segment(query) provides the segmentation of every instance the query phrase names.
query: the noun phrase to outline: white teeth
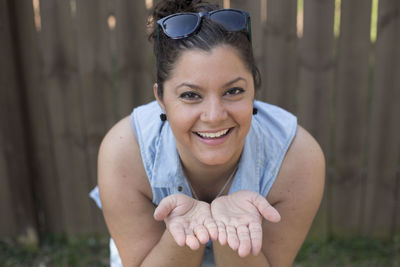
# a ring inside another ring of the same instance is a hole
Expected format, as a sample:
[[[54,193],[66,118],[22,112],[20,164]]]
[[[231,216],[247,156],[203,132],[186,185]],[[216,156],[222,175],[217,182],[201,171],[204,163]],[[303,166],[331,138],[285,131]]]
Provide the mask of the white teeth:
[[[204,138],[217,138],[222,136],[226,134],[229,130],[230,129],[225,129],[227,130],[223,130],[218,132],[213,133],[209,133],[203,132],[204,133],[196,132],[199,136],[200,136]]]

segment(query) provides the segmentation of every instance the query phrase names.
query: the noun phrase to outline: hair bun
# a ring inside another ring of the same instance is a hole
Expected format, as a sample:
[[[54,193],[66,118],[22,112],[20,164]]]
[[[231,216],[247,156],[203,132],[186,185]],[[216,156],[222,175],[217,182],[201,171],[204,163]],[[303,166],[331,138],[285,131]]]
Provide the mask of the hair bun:
[[[193,12],[210,11],[218,8],[218,5],[211,4],[205,1],[199,0],[162,0],[155,6],[153,12],[152,16],[155,21],[172,14],[184,12]]]
[[[186,12],[195,12],[193,13],[209,11],[219,9],[219,5],[209,3],[209,2],[201,0],[160,0],[155,6],[150,16],[148,21],[149,35],[149,41],[155,41],[157,34],[157,29],[156,22],[160,19],[172,14]]]

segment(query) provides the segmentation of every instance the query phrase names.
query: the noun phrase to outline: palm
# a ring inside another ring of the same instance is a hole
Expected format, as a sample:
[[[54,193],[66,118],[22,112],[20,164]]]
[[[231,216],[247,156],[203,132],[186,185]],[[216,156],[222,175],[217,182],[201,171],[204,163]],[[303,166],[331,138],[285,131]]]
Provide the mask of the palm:
[[[167,228],[179,246],[187,245],[192,249],[199,249],[200,243],[204,244],[207,243],[210,238],[214,240],[216,239],[218,234],[216,225],[211,215],[210,206],[208,203],[196,200],[185,195],[181,194],[175,194],[163,199],[157,208],[154,215],[157,220],[164,220]]]
[[[238,225],[244,224],[247,225],[251,223],[261,223],[261,216],[258,211],[256,207],[247,200],[247,196],[244,194],[238,194],[241,192],[238,192],[231,195],[221,197],[215,200],[212,204],[212,211],[214,219],[218,221],[221,221],[227,224]]]
[[[230,195],[221,197],[214,200],[211,205],[212,215],[216,222],[218,227],[218,239],[222,246],[228,243],[233,250],[238,250],[239,255],[243,257],[248,255],[251,250],[254,255],[257,255],[261,249],[262,243],[262,229],[261,225],[262,221],[262,217],[270,221],[275,222],[279,221],[280,217],[276,210],[260,195],[251,191],[241,190]]]

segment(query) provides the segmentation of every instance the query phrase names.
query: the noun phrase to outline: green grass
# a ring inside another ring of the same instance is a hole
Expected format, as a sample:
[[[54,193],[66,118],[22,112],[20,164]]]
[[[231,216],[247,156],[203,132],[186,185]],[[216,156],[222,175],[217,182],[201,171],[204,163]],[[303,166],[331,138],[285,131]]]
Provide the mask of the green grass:
[[[47,236],[42,238],[40,245],[38,247],[32,246],[26,246],[20,245],[13,240],[9,239],[0,240],[0,266],[5,267],[23,267],[27,266],[31,267],[68,266],[109,266],[108,237],[102,236],[78,237],[68,238],[60,236]]]
[[[295,267],[305,266],[309,267],[318,266],[338,266],[342,267],[347,266],[378,266],[391,267],[400,266],[400,236],[392,238],[394,240],[385,242],[361,237],[349,239],[339,239],[328,241],[306,241],[299,253],[296,259]]]
[[[68,238],[64,237],[47,236],[42,238],[40,246],[36,247],[19,245],[14,241],[9,239],[0,240],[0,266],[4,267],[13,266],[31,266],[35,267],[54,266],[108,266],[109,259],[108,242],[108,237],[104,236],[96,236]],[[400,236],[396,236],[391,242],[384,242],[366,238],[338,239],[327,241],[306,241],[298,255],[295,262],[294,267],[333,266],[378,266],[391,267],[400,266]]]

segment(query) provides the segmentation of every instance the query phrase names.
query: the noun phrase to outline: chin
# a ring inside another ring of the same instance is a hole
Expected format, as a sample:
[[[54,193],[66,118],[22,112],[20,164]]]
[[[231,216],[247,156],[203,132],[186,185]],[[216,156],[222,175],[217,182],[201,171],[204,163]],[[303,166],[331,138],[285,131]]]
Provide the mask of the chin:
[[[222,165],[228,163],[231,158],[232,157],[227,157],[227,154],[222,154],[224,155],[203,155],[199,157],[198,158],[198,159],[202,164],[212,166]]]

